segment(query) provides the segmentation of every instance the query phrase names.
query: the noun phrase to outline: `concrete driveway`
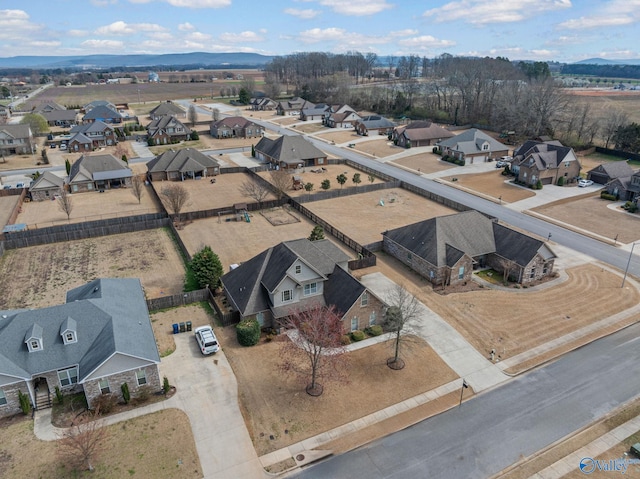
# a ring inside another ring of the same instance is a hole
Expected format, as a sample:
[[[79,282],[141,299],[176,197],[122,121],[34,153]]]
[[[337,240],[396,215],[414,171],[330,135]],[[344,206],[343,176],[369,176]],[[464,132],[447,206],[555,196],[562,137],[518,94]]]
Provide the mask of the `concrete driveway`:
[[[189,417],[205,479],[245,478],[250,479],[267,477],[254,449],[238,406],[236,379],[223,351],[204,357],[199,351],[192,332],[175,335],[176,351],[162,360],[160,367],[161,375],[167,376],[172,384],[176,386],[176,406],[182,409]]]

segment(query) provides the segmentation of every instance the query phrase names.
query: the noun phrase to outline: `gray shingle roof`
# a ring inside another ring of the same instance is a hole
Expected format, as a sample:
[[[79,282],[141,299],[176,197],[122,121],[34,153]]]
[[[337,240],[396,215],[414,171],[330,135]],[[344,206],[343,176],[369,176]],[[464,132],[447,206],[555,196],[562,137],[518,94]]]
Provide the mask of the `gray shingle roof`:
[[[160,360],[141,285],[138,279],[98,279],[68,292],[66,304],[33,310],[5,311],[0,318],[0,342],[3,346],[0,356],[0,374],[26,379],[44,372],[79,365],[79,382],[83,380],[101,364],[114,354],[119,353],[156,363]],[[34,324],[41,328],[43,350],[29,353],[24,338],[33,334]],[[77,334],[77,342],[65,345],[60,333],[72,325],[74,321]]]
[[[165,152],[146,163],[149,172],[170,172],[177,171],[181,172],[194,171],[201,171],[205,169],[220,167],[217,161],[195,149],[189,148],[177,150],[169,150]]]
[[[474,129],[467,130],[457,135],[439,142],[437,143],[442,147],[446,147],[467,154],[479,153],[482,152],[481,145],[485,142],[489,142],[490,151],[508,151],[509,148],[505,145],[499,142],[490,136],[479,130],[474,128]]]
[[[222,126],[226,126],[230,128],[246,128],[249,126],[254,126],[259,127],[254,122],[245,118],[241,116],[235,116],[233,117],[228,117],[212,122],[211,127],[218,128]]]
[[[386,118],[376,115],[369,115],[371,116],[366,116],[357,121],[357,123],[362,124],[368,129],[393,128],[396,124]]]
[[[573,150],[569,147],[565,147],[558,141],[541,142],[528,140],[514,152],[513,165],[525,165],[529,167],[535,165],[540,170],[551,168],[557,168]]]
[[[114,119],[121,119],[123,118],[121,114],[105,105],[98,105],[90,110],[84,115],[83,120],[91,120]]]
[[[422,140],[447,139],[456,135],[440,126],[428,121],[414,121],[408,125],[401,127],[397,127],[396,130],[398,135],[404,134],[408,139],[415,141]]]
[[[60,188],[64,185],[64,179],[60,177],[49,171],[45,171],[42,175],[40,175],[36,181],[30,186],[29,190],[32,191]]]
[[[10,125],[0,125],[0,132],[4,131],[8,135],[14,138],[18,139],[22,139],[27,138],[31,136],[31,132],[29,124],[12,124]]]
[[[169,115],[164,115],[164,116],[157,118],[151,122],[147,126],[147,130],[148,134],[152,136],[156,134],[158,130],[165,129],[171,127],[175,128],[178,127],[183,128],[183,132],[166,133],[169,135],[182,135],[189,134],[191,130],[185,125],[180,121],[173,116]]]
[[[255,150],[275,159],[279,162],[283,162],[287,164],[291,164],[304,163],[304,160],[321,158],[325,158],[328,156],[303,137],[299,135],[293,136],[286,135],[274,140],[264,137],[256,144]]]
[[[180,106],[172,102],[164,102],[159,105],[150,111],[150,117],[158,117],[166,115],[186,115],[185,110]]]
[[[69,177],[69,184],[79,179],[85,181],[83,177],[91,178],[92,180],[122,178],[132,177],[132,173],[125,162],[109,154],[103,154],[101,155],[81,156],[71,167]]]
[[[603,173],[607,175],[610,180],[621,177],[625,177],[633,175],[634,171],[627,161],[615,161],[601,164],[589,171],[588,173],[596,172],[597,173]]]

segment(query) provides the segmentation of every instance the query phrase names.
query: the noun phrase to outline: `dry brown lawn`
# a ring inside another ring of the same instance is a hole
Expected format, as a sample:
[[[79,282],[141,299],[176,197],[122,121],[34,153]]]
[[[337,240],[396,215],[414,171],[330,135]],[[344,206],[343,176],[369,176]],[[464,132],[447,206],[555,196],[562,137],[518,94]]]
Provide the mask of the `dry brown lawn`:
[[[0,477],[15,478],[34,477],[56,479],[65,479],[71,477],[110,479],[120,479],[126,477],[161,478],[202,478],[202,471],[188,417],[181,411],[174,409],[167,409],[159,412],[135,418],[107,427],[108,435],[103,453],[97,458],[94,471],[74,472],[59,455],[57,443],[38,440],[34,437],[32,420],[21,417],[17,417],[3,421],[0,427],[0,440],[3,446],[0,456]]]
[[[440,156],[432,153],[422,153],[419,154],[403,157],[392,161],[391,164],[399,165],[424,173],[433,173],[450,169],[460,168],[450,162],[441,161]]]
[[[349,142],[348,141],[362,138],[357,134],[353,128],[347,129],[330,129],[330,132],[322,133],[318,134],[317,136],[327,140],[332,141],[339,144]]]
[[[175,343],[172,325],[176,323],[191,321],[193,329],[200,326],[207,325],[213,326],[212,319],[208,309],[200,304],[193,304],[180,307],[174,308],[150,314],[153,330],[161,357],[165,357],[175,351]]]
[[[613,210],[607,207],[612,205],[610,201],[600,199],[597,193],[587,197],[582,196],[556,202],[532,209],[534,211],[557,220],[594,233],[613,240],[617,235],[617,241],[623,243],[631,243],[640,239],[640,216],[636,214],[630,214],[621,209]]]
[[[425,342],[417,340],[403,356],[407,366],[398,372],[386,367],[386,359],[393,355],[390,343],[382,343],[349,353],[348,383],[324,383],[324,393],[319,397],[311,397],[303,391],[307,383],[279,370],[281,342],[289,339],[284,335],[278,336],[277,341],[263,342],[251,348],[240,347],[237,342],[234,327],[217,328],[217,333],[225,346],[224,350],[238,380],[240,406],[258,455],[262,455],[313,436],[440,386],[458,377]]]
[[[395,154],[402,153],[405,149],[394,145],[394,144],[385,137],[381,137],[381,139],[375,139],[355,144],[355,150],[367,153],[375,157],[384,158],[382,157],[390,156]]]
[[[7,223],[11,215],[18,203],[20,196],[7,196],[5,197],[0,197],[0,228],[4,227]]]
[[[291,116],[287,115],[283,116],[277,115],[275,117],[271,119],[272,122],[278,124],[282,126],[292,125],[292,124],[300,122],[300,120],[298,116]]]
[[[135,233],[130,233],[9,250],[0,259],[0,309],[37,308],[64,303],[66,291],[99,277],[140,278],[147,297],[153,298],[169,294],[176,294],[182,292],[184,279],[184,265],[173,240],[164,228]]]
[[[367,244],[382,240],[381,232],[434,217],[455,213],[456,211],[407,191],[399,188],[394,188],[304,204],[305,206],[348,236],[362,244]],[[384,206],[379,204],[382,199]]]
[[[0,161],[0,170],[5,174],[11,174],[11,170],[32,168],[36,168],[38,163],[42,161],[39,150],[36,154],[30,155],[11,155],[4,158],[5,161]]]
[[[150,190],[151,186],[145,186],[140,203],[133,194],[131,188],[108,189],[103,194],[96,191],[80,193],[70,195],[73,208],[68,221],[67,216],[59,207],[59,200],[47,200],[22,203],[21,212],[17,218],[16,223],[26,223],[31,229],[71,223],[78,223],[102,219],[160,212],[161,208]]]
[[[489,196],[496,198],[502,197],[502,201],[509,203],[535,196],[534,192],[528,189],[517,186],[508,182],[508,177],[501,175],[502,169],[498,169],[486,173],[474,174],[464,174],[461,170],[459,174],[443,178],[445,180],[450,181],[454,178],[458,178],[453,184],[454,187],[458,185]]]
[[[295,129],[298,131],[309,134],[310,133],[314,133],[318,132],[329,129],[323,125],[321,124],[323,123],[305,123],[303,124],[295,125]]]

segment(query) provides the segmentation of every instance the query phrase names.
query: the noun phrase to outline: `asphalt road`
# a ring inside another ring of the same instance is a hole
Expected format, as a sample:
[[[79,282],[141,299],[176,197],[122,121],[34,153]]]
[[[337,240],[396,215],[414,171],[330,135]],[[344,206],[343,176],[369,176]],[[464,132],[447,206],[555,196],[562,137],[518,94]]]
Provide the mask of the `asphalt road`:
[[[550,365],[530,372],[486,393],[470,399],[457,408],[345,454],[331,458],[307,469],[296,475],[300,479],[323,478],[411,479],[420,478],[487,478],[499,472],[508,466],[587,425],[611,410],[638,396],[637,378],[640,374],[640,323],[628,328],[568,354]]]

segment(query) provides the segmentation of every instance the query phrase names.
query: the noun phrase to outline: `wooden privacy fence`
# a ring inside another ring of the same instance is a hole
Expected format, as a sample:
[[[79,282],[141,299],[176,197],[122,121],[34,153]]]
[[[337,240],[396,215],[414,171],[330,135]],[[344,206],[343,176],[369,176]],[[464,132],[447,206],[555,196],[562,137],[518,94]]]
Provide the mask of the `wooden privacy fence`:
[[[203,289],[155,298],[151,298],[146,300],[148,308],[150,312],[157,311],[163,309],[172,308],[204,301],[212,300],[210,291],[207,287]]]

